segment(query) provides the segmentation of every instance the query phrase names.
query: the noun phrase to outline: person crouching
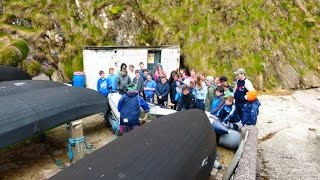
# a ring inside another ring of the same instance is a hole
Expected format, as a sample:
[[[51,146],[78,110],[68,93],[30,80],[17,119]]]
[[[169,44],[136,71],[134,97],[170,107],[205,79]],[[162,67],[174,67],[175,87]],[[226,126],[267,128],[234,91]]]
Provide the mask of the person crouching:
[[[229,96],[225,98],[225,103],[220,109],[217,113],[216,116],[221,120],[223,125],[232,129],[239,131],[242,126],[241,120],[239,114],[238,114],[236,106],[234,102],[234,97],[230,96]]]
[[[150,108],[149,106],[138,93],[138,91],[136,91],[136,87],[134,83],[127,85],[127,92],[123,95],[119,101],[118,106],[117,108],[120,113],[120,133],[126,133],[140,125],[139,116],[140,111],[140,107],[142,107],[145,112],[148,113]]]

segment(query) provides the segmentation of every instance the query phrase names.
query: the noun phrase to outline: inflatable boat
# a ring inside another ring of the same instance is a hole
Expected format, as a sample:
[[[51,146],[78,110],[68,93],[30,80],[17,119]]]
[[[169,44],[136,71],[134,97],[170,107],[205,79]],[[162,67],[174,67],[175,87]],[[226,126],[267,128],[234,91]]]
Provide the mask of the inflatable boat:
[[[199,110],[189,110],[191,111],[179,112],[163,116],[132,131],[104,146],[66,168],[51,178],[53,180],[76,179],[80,180],[95,179],[106,179],[111,180],[122,179],[139,180],[148,179],[185,180],[201,180],[208,179],[216,157],[216,139],[215,134],[210,125],[208,118],[204,112]]]
[[[107,100],[104,96],[93,90],[82,88],[78,88],[66,86],[62,86],[58,87],[55,87],[14,94],[0,97],[0,148],[2,148],[15,143],[32,136],[63,124],[104,111],[107,104]]]
[[[26,72],[22,70],[15,67],[7,66],[0,65],[0,82],[6,81],[21,80],[31,80],[31,76]]]
[[[122,96],[118,93],[110,93],[108,96],[108,101],[109,107],[108,105],[107,110],[105,115],[105,119],[110,126],[113,132],[114,132],[117,134],[119,134],[120,126],[120,113],[117,108],[118,103],[121,97]],[[149,113],[150,115],[154,115],[158,117],[168,115],[177,112],[177,111],[170,109],[161,107],[153,104],[149,104],[150,109]]]

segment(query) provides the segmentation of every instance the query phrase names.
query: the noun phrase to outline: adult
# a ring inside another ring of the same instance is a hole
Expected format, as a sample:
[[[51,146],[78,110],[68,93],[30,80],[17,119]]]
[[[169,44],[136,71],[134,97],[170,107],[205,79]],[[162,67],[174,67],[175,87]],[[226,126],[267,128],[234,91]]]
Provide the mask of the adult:
[[[135,84],[131,84],[125,87],[129,90],[123,95],[119,101],[117,108],[120,113],[120,133],[126,133],[140,125],[139,119],[140,107],[144,109],[145,113],[148,113],[150,108],[148,104],[138,95]]]
[[[134,66],[133,65],[129,65],[129,70],[128,74],[131,80],[132,83],[134,77],[136,77],[134,69]]]
[[[163,70],[163,66],[159,63],[158,62],[155,73],[154,74],[154,79],[156,82],[160,82],[161,78],[160,80],[160,77],[166,75],[165,71]]]
[[[128,86],[131,82],[131,81],[130,77],[127,75],[127,71],[125,67],[124,69],[124,65],[121,71],[121,75],[118,77],[117,81],[118,79],[117,84],[118,90],[121,95],[125,93],[126,93],[127,89],[126,90],[127,84]]]
[[[253,91],[255,90],[250,80],[247,79],[245,75],[246,73],[245,69],[243,68],[239,68],[235,73],[237,77],[235,93],[234,94],[235,102],[240,118],[243,119],[243,113],[245,105],[248,101],[246,95],[247,92],[249,91]]]

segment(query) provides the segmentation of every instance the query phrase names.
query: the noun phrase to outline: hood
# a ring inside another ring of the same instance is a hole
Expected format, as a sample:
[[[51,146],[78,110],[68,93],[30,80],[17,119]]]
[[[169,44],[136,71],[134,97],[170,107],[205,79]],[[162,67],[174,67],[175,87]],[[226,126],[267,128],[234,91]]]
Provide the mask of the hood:
[[[127,93],[126,93],[128,97],[134,97],[138,95],[138,92],[136,91],[127,91]]]

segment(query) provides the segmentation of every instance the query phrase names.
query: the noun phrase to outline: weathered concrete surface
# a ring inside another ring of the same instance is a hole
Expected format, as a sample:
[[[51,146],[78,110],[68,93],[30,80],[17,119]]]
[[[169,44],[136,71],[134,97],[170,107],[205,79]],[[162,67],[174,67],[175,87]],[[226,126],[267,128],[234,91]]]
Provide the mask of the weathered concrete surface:
[[[248,130],[248,135],[245,144],[243,152],[237,168],[235,172],[234,179],[237,180],[244,180],[242,179],[249,180],[255,180],[256,176],[257,155],[258,135],[258,129],[254,126],[245,126],[244,128],[243,126],[244,132]]]
[[[319,94],[319,89],[312,89],[314,90],[298,91],[291,96],[261,96],[260,100],[262,104],[258,121],[257,126],[259,130],[258,161],[258,166],[257,179],[301,179],[305,180],[310,179],[320,179],[320,105],[320,101],[315,99]]]

